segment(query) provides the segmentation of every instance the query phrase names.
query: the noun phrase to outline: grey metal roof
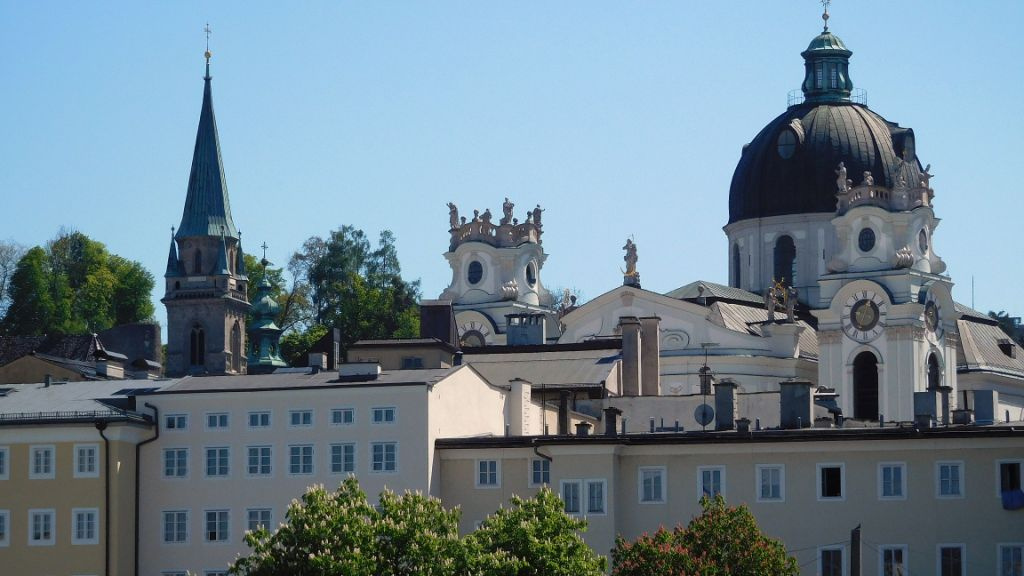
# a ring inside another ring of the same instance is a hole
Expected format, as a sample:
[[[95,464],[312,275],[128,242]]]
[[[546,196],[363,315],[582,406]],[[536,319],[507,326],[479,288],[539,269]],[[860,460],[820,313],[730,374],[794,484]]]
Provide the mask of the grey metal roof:
[[[219,142],[219,138],[212,101],[211,78],[208,73],[204,79],[204,93],[185,205],[180,226],[174,237],[179,239],[195,236],[221,236],[222,230],[225,236],[237,239],[238,233],[231,215],[228,192]]]
[[[959,314],[963,317],[966,317],[977,320],[982,320],[988,323],[996,324],[998,322],[986,314],[958,302],[954,302],[954,306],[955,312]]]
[[[535,387],[546,386],[603,386],[620,355],[617,350],[613,351],[605,349],[524,353],[511,355],[505,354],[476,354],[464,356],[464,360],[492,384],[498,386],[507,385],[510,380],[518,378],[531,382]]]
[[[735,331],[763,336],[762,328],[767,321],[767,311],[763,306],[759,307],[725,302],[716,302],[709,307],[719,315],[725,327]],[[804,358],[817,358],[819,354],[818,342],[815,328],[805,321],[798,318],[795,323],[806,328],[800,336],[800,356]]]
[[[315,374],[307,370],[301,373],[291,372],[277,372],[269,374],[230,376],[209,376],[185,377],[157,392],[178,394],[186,393],[235,392],[288,389],[387,386],[433,385],[466,366],[459,366],[452,368],[384,371],[377,378],[346,381],[340,381],[338,372],[330,371],[322,371]]]
[[[751,292],[738,288],[707,281],[699,280],[680,287],[665,294],[667,296],[672,298],[698,301],[702,298],[715,299],[723,299],[747,302],[763,305],[764,297]],[[702,294],[700,287],[705,287]]]
[[[985,322],[974,321],[969,317],[962,317],[957,323],[960,336],[960,344],[958,348],[958,367],[976,370],[991,370],[1009,373],[1024,378],[1024,352],[1017,343],[1012,344],[1016,349],[1016,358],[1010,356],[1003,352],[999,345],[999,340],[1012,340],[998,325]]]
[[[64,414],[69,416],[75,414],[116,415],[121,413],[100,401],[126,397],[115,394],[120,390],[134,388],[160,388],[175,381],[129,380],[95,381],[45,385],[41,383],[3,385],[2,388],[9,391],[4,395],[0,395],[0,421],[9,422],[21,419],[31,419],[40,415]]]

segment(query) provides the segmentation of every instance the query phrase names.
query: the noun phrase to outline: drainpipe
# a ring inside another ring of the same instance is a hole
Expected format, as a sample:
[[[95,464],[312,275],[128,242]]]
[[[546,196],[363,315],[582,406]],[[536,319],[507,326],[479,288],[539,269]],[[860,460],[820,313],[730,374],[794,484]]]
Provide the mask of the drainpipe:
[[[140,558],[139,548],[140,536],[140,455],[142,446],[158,439],[160,434],[159,411],[157,407],[145,401],[144,407],[150,408],[154,411],[155,432],[154,436],[135,445],[135,466],[134,507],[134,572],[136,576],[140,574],[139,570]]]
[[[104,454],[104,537],[104,572],[105,576],[109,576],[110,572],[110,552],[111,548],[110,535],[110,494],[111,490],[110,467],[109,440],[104,433],[107,426],[107,422],[102,420],[95,422],[95,426],[104,442],[103,454]]]

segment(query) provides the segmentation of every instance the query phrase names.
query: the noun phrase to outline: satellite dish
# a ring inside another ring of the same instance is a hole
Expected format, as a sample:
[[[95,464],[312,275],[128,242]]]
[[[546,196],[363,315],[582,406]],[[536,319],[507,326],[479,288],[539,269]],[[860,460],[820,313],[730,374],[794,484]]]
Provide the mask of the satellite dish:
[[[700,404],[695,410],[694,415],[696,422],[702,426],[706,426],[713,421],[715,414],[714,410],[709,404]]]

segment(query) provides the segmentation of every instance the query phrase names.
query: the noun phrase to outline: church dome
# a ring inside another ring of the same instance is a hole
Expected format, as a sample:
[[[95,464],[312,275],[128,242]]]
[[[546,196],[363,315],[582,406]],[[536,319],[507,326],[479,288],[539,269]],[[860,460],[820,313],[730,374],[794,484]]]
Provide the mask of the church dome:
[[[866,172],[870,172],[875,184],[893,188],[902,180],[911,185],[919,181],[920,167],[916,158],[913,131],[888,121],[851,97],[853,86],[849,76],[849,58],[852,53],[837,36],[826,30],[813,39],[802,55],[805,61],[805,77],[802,88],[804,100],[793,105],[766,125],[743,150],[731,182],[729,223],[749,219],[794,214],[827,213],[836,211],[837,167],[843,161],[849,179],[857,186],[864,180]]]

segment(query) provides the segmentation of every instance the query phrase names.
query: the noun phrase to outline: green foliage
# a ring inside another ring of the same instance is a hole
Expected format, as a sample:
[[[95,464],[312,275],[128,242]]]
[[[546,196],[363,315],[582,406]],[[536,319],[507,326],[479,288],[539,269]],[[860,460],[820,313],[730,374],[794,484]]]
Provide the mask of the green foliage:
[[[280,340],[281,356],[290,366],[305,366],[308,360],[307,354],[314,344],[328,332],[328,328],[321,325],[314,325],[302,332],[294,331],[285,333]]]
[[[271,267],[271,263],[259,260],[247,253],[243,255],[248,278],[247,295],[249,301],[255,305],[260,284],[265,279],[271,284],[271,295],[280,307],[275,323],[278,327],[285,331],[301,330],[309,325],[311,317],[311,310],[304,283],[294,283],[291,290],[287,290],[283,269]],[[254,321],[250,316],[249,325]],[[300,351],[300,356],[305,351]]]
[[[654,535],[644,534],[632,543],[618,536],[613,553],[613,576],[656,576],[667,575],[690,576],[725,576],[735,574],[758,576],[794,576],[800,573],[795,558],[788,556],[781,542],[767,537],[761,533],[753,516],[745,506],[728,508],[720,495],[712,499],[704,497],[701,501],[703,512],[692,520],[686,528],[679,526],[670,532],[661,527]]]
[[[8,290],[10,282],[18,263],[25,254],[25,249],[20,245],[14,242],[0,240],[0,319],[6,314],[10,301]]]
[[[1013,317],[1001,310],[1000,312],[989,311],[988,316],[996,321],[1001,329],[1020,346],[1024,346],[1024,325],[1021,324],[1020,317]]]
[[[44,268],[46,255],[42,248],[36,247],[29,250],[21,259],[14,270],[8,288],[10,303],[2,323],[3,333],[10,335],[43,335],[50,329],[54,318],[54,306]]]

